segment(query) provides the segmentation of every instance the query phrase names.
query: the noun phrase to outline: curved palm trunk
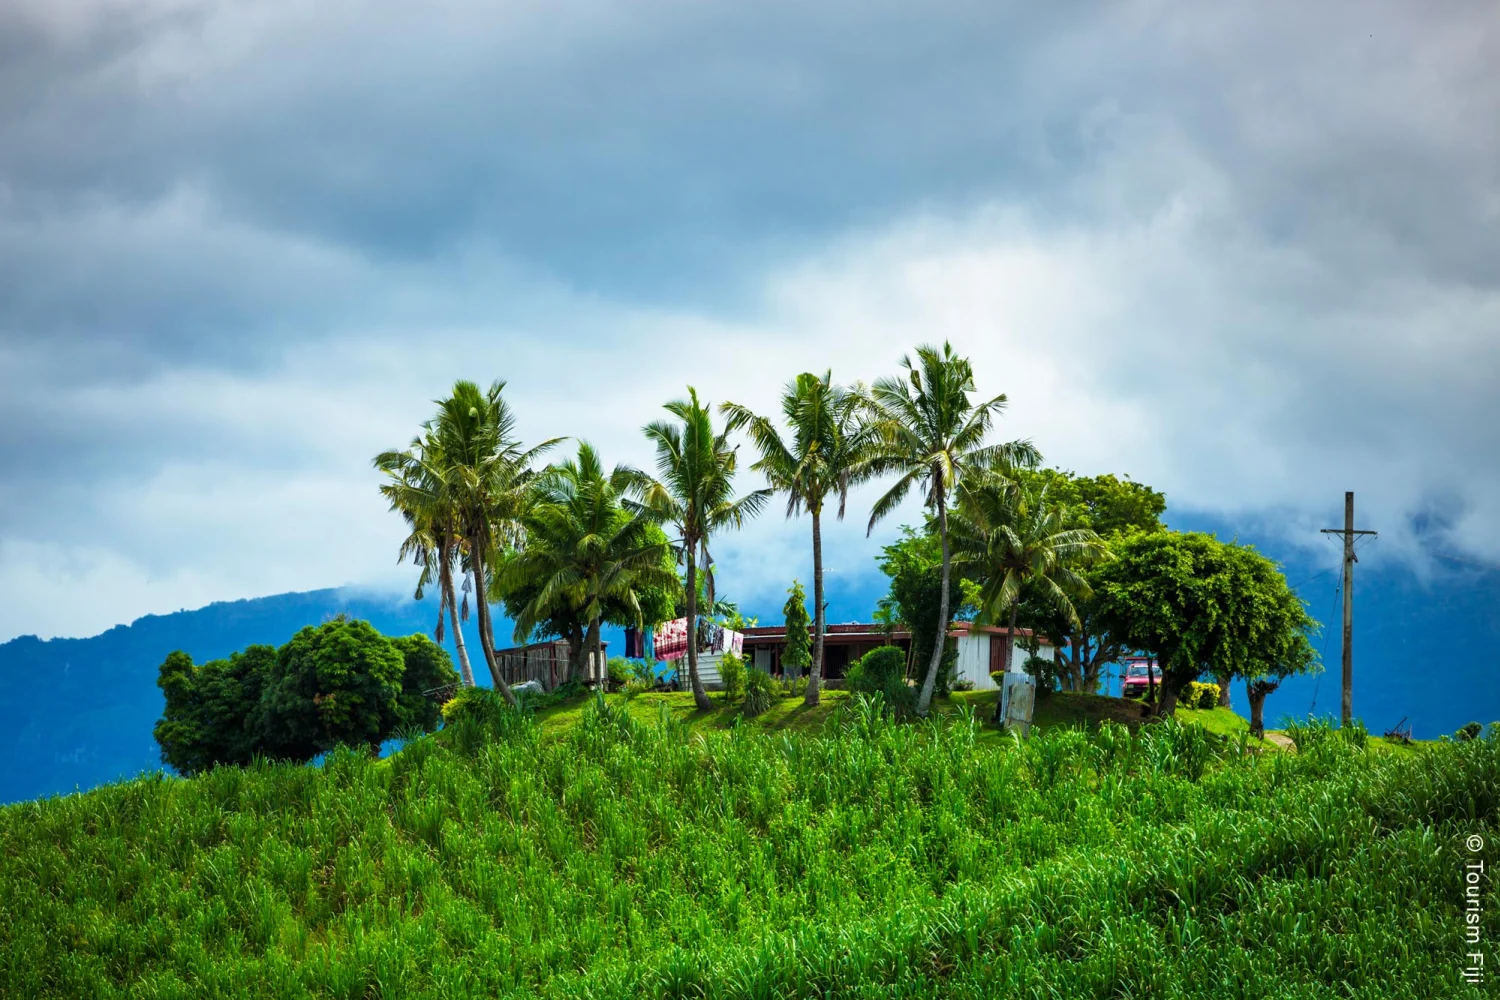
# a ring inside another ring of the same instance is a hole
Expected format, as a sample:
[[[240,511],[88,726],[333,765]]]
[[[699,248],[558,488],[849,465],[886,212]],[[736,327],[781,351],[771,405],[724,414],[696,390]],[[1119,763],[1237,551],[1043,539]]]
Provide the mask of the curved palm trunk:
[[[707,711],[713,708],[705,692],[697,670],[697,596],[696,539],[685,546],[687,558],[687,653],[689,680],[695,704],[699,710]]]
[[[461,681],[464,687],[475,687],[475,680],[468,656],[459,618],[457,597],[454,588],[451,566],[445,557],[441,569],[441,588],[447,601],[456,652],[460,668]]]
[[[815,603],[813,656],[804,703],[808,706],[819,705],[824,663],[824,651],[826,627],[824,601],[824,585],[820,521],[820,511],[816,508],[811,511],[812,523],[814,573],[814,599]]]
[[[488,605],[484,556],[482,546],[471,541],[471,558],[476,584],[476,599],[480,644],[495,687],[512,707],[519,707],[516,697],[501,674],[495,650],[491,618]]]
[[[939,612],[932,656],[919,696],[916,710],[918,715],[927,716],[945,649],[950,612],[949,601],[950,566],[951,559],[946,508],[943,495],[939,487],[937,494],[942,559],[941,566],[941,583]]]

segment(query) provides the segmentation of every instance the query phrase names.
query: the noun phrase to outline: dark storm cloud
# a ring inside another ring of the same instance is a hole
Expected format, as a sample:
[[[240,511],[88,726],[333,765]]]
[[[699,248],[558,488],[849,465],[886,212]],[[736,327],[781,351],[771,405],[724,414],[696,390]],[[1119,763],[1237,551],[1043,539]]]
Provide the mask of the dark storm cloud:
[[[15,0],[0,11],[0,505],[0,574],[10,591],[38,589],[55,546],[98,547],[69,558],[118,591],[136,564],[228,597],[288,583],[244,568],[260,548],[288,544],[271,524],[237,550],[220,524],[172,541],[150,509],[182,494],[229,519],[276,507],[279,522],[341,516],[369,482],[364,450],[400,442],[445,380],[499,371],[550,389],[533,400],[603,436],[635,402],[657,357],[685,358],[686,379],[734,373],[754,393],[781,381],[775,350],[819,344],[818,364],[889,367],[906,344],[936,336],[962,338],[1015,388],[1025,355],[1112,405],[1137,406],[1157,437],[1119,454],[1148,469],[1154,454],[1186,456],[1154,468],[1180,495],[1212,506],[1305,505],[1296,469],[1355,470],[1386,462],[1390,510],[1418,514],[1441,496],[1445,530],[1459,540],[1490,515],[1483,470],[1500,466],[1492,383],[1500,373],[1500,31],[1490,10],[1471,4],[1003,4],[972,2],[364,4],[334,0]],[[1010,310],[1033,290],[1032,256],[1066,293],[1040,297],[1015,329]],[[1245,485],[1236,475],[1253,457],[1268,470]],[[221,575],[211,586],[189,578],[210,562]],[[39,546],[7,561],[5,544]]]
[[[1473,209],[1495,178],[1495,140],[1472,127],[1495,108],[1495,87],[1461,58],[1453,67],[1419,65],[1463,48],[1461,9],[1360,8],[1356,33],[1350,8],[1292,9],[1271,18],[1145,4],[1089,12],[1076,6],[967,4],[577,5],[563,11],[521,3],[481,10],[378,5],[363,16],[342,5],[220,4],[133,17],[121,9],[48,37],[33,28],[10,78],[0,170],[6,184],[5,325],[13,333],[158,338],[178,352],[209,336],[242,342],[269,317],[310,308],[313,325],[360,293],[310,261],[287,275],[278,247],[330,248],[375,266],[433,259],[475,242],[589,290],[633,299],[722,304],[771,261],[851,226],[877,224],[915,205],[946,210],[1000,198],[1030,202],[1066,222],[1096,219],[1102,205],[1074,184],[1132,146],[1174,137],[1234,177],[1233,197],[1266,238],[1384,267],[1414,261],[1440,277],[1483,282],[1493,276],[1497,234]],[[1110,211],[1151,213],[1181,179],[1147,172]]]

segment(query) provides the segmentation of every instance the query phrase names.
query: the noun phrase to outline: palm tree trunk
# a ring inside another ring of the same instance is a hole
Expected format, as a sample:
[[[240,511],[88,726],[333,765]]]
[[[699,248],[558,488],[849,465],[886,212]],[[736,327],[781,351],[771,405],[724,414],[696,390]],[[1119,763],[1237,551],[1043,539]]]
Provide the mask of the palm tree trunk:
[[[587,665],[592,657],[593,662],[590,668],[585,666],[583,680],[586,685],[590,679],[590,673],[596,671],[599,666],[596,649],[599,643],[600,633],[600,622],[598,616],[591,618],[582,645],[582,664]]]
[[[707,711],[713,708],[703,688],[697,669],[697,594],[696,539],[685,545],[687,560],[687,620],[686,624],[687,642],[687,653],[689,680],[695,704],[699,710]]]
[[[512,707],[519,707],[517,700],[509,685],[505,681],[500,671],[494,644],[491,618],[488,605],[484,555],[480,539],[471,539],[471,559],[476,585],[476,598],[480,643],[495,687]]]
[[[475,680],[468,656],[459,618],[457,597],[455,592],[451,566],[445,554],[442,558],[440,582],[442,592],[447,601],[456,652],[459,663],[462,686],[475,687]]]
[[[826,625],[824,601],[824,582],[821,539],[820,510],[815,508],[811,511],[813,544],[815,613],[814,620],[814,651],[804,703],[808,706],[817,706],[820,701],[820,691],[823,674]]]
[[[942,558],[941,573],[940,603],[932,656],[924,682],[920,692],[916,709],[918,716],[926,716],[929,711],[937,677],[944,654],[949,622],[949,592],[951,556],[949,542],[946,508],[941,486],[936,489]]]
[[[1007,673],[1012,670],[1018,613],[1018,601],[1013,601],[1011,605],[1008,628],[1004,649],[1004,668]]]
[[[595,639],[596,661],[600,691],[607,691],[609,678],[607,663],[604,656],[604,644],[602,638],[602,629],[596,623],[595,632]]]
[[[582,667],[587,654],[587,645],[584,628],[581,623],[574,622],[569,625],[566,636],[569,646],[566,682],[570,683],[581,682],[583,671]]]

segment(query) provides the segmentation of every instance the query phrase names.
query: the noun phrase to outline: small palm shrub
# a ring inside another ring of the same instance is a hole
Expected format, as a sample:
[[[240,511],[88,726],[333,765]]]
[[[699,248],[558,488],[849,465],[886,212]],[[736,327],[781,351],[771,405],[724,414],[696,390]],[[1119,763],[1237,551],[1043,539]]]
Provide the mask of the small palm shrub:
[[[732,705],[744,697],[746,688],[746,669],[743,657],[727,651],[721,656],[718,666],[720,678],[723,684],[724,700]]]
[[[744,671],[744,698],[743,711],[744,715],[753,717],[767,711],[778,693],[776,681],[767,672],[753,668]]]

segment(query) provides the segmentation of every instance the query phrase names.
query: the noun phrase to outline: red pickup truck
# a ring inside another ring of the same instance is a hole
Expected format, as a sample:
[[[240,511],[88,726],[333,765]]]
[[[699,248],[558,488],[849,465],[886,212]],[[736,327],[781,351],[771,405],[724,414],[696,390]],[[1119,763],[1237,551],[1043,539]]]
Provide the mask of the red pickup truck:
[[[1127,661],[1125,673],[1122,683],[1122,697],[1133,698],[1148,696],[1152,683],[1161,684],[1161,670],[1143,660]]]

